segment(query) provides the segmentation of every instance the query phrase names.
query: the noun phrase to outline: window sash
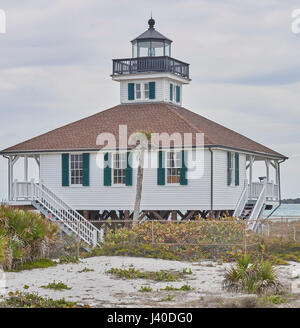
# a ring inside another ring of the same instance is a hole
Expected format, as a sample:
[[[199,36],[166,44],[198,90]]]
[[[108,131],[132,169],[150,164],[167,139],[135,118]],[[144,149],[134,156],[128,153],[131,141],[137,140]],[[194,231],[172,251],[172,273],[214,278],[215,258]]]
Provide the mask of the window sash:
[[[73,185],[82,185],[83,169],[83,158],[82,154],[71,154],[70,159],[70,184]]]
[[[167,184],[179,184],[180,182],[181,162],[181,152],[179,151],[171,151],[166,153],[167,158],[166,159],[166,168],[167,172],[166,177],[167,175]]]
[[[135,85],[136,87],[136,99],[141,99],[141,83],[140,85],[139,83]]]
[[[113,174],[112,181],[113,185],[125,185],[126,183],[126,165],[127,167],[126,158],[126,153],[115,153],[113,154],[112,163],[112,176]]]
[[[149,99],[149,83],[145,83],[144,86],[144,97],[145,99]]]

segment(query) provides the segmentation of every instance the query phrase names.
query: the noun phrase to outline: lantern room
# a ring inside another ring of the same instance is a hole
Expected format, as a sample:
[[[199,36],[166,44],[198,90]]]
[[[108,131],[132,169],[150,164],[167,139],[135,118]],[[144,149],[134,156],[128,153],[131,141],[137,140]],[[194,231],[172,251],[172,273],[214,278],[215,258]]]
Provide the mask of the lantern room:
[[[156,21],[151,17],[148,22],[149,26],[148,30],[146,31],[135,39],[131,41],[132,45],[132,58],[145,57],[150,57],[171,56],[171,45],[172,41],[157,31],[156,31],[154,27]]]

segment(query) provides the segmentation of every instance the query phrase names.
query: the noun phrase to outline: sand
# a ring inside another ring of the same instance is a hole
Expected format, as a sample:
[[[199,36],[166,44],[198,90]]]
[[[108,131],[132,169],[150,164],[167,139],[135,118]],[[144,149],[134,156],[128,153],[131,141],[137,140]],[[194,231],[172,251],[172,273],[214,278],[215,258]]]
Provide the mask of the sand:
[[[225,270],[230,267],[229,263],[218,263],[211,261],[203,261],[199,263],[183,262],[156,259],[124,257],[104,257],[83,258],[79,264],[63,264],[43,269],[25,270],[21,272],[12,272],[6,273],[6,292],[25,291],[24,285],[29,286],[27,292],[34,292],[41,296],[57,299],[63,298],[82,304],[87,304],[92,307],[203,307],[216,306],[226,301],[240,297],[250,297],[247,295],[226,293],[222,288],[222,282]],[[176,282],[158,282],[140,279],[131,280],[118,279],[105,272],[111,268],[128,268],[131,266],[144,271],[175,270],[181,271],[185,268],[192,270],[192,274],[185,276],[184,280]],[[300,263],[290,262],[290,266],[280,266],[276,268],[280,278],[286,286],[293,286],[291,293],[295,295],[296,306],[298,306],[297,286],[300,285]],[[54,281],[65,283],[71,290],[57,291],[40,287]],[[182,291],[170,292],[159,290],[168,286],[180,287],[184,284],[188,284],[195,289],[187,292]],[[147,293],[143,293],[138,290],[148,284],[154,291]],[[93,269],[95,271],[78,273],[85,268]],[[161,301],[169,295],[173,297],[172,301]]]

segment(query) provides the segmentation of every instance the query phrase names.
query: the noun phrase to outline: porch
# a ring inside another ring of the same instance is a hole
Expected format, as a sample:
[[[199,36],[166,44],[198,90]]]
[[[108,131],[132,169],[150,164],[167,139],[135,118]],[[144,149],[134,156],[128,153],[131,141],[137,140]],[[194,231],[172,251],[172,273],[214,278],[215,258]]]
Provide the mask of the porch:
[[[4,156],[8,161],[8,196],[7,200],[9,204],[14,205],[29,205],[31,202],[33,193],[34,183],[39,181],[40,171],[40,156],[37,154],[26,155],[28,154],[24,154],[20,155],[10,155]],[[34,168],[37,173],[32,176],[29,172],[33,171],[28,169],[31,167],[31,170],[34,165]],[[17,175],[19,179],[15,179]],[[19,167],[15,168],[19,165]]]
[[[265,201],[268,203],[279,203],[281,197],[280,192],[280,161],[276,159],[271,159],[260,156],[248,155],[246,158],[246,170],[248,185],[248,200],[258,200],[264,188]],[[259,181],[254,181],[254,173],[258,165],[262,166],[260,172],[263,172],[261,176],[257,177]]]

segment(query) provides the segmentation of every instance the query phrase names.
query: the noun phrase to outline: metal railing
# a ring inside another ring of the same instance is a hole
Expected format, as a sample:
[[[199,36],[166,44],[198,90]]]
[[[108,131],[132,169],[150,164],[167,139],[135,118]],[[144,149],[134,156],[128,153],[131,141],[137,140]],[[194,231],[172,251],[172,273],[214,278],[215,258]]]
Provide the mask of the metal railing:
[[[113,60],[113,75],[119,75],[140,73],[153,72],[169,72],[187,79],[189,79],[189,64],[185,63],[173,58],[166,56],[161,56],[157,57],[145,57],[122,59],[117,59]]]

